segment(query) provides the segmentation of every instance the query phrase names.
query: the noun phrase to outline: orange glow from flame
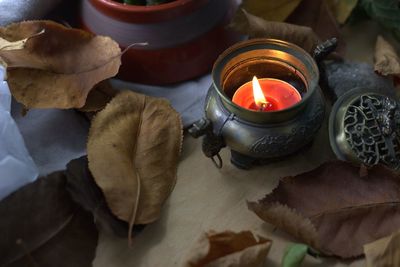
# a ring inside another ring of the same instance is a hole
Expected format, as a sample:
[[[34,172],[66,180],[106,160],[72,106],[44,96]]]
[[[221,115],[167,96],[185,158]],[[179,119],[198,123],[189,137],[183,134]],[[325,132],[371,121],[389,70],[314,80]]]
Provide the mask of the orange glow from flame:
[[[254,76],[252,81],[253,95],[255,103],[257,106],[262,107],[268,104],[268,102],[266,99],[262,90],[259,82],[256,76]]]

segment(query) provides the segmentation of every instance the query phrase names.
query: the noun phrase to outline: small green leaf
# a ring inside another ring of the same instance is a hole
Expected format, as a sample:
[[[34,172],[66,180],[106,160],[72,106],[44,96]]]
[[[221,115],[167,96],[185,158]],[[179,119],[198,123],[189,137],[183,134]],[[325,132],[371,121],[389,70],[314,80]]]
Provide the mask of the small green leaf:
[[[304,244],[292,244],[288,246],[282,259],[281,267],[299,267],[302,263],[306,255],[308,250],[308,246]]]

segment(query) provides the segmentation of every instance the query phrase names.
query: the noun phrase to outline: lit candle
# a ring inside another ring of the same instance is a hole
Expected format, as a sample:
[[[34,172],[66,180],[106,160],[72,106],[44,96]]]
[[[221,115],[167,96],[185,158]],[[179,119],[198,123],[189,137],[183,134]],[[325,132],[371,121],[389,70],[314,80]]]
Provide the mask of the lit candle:
[[[254,76],[252,81],[245,83],[238,89],[236,91],[232,99],[234,103],[240,106],[251,110],[262,111],[273,111],[282,110],[290,107],[301,101],[301,95],[292,85],[282,80],[270,78],[263,78],[259,80]]]

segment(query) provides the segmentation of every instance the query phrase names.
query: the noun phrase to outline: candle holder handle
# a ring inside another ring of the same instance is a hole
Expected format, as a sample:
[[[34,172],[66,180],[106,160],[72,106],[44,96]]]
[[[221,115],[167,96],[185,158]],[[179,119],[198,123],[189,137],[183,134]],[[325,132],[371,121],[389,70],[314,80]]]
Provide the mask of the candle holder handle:
[[[191,126],[188,131],[191,136],[195,138],[199,138],[199,137],[203,136],[202,146],[202,150],[205,156],[210,158],[218,169],[222,168],[223,164],[222,158],[219,154],[220,150],[226,146],[226,145],[222,136],[214,134],[213,129],[212,122],[206,118],[202,118]]]
[[[320,65],[320,63],[330,54],[337,48],[338,42],[337,38],[335,37],[330,39],[329,39],[322,43],[318,45],[317,46],[314,50],[313,55],[313,57],[319,67]]]
[[[331,38],[320,44],[316,47],[313,53],[313,57],[318,67],[320,75],[320,78],[319,83],[322,88],[329,88],[328,83],[328,78],[326,74],[326,68],[325,63],[322,61],[337,48],[338,42],[337,38]],[[328,91],[328,96],[332,98],[332,94]]]

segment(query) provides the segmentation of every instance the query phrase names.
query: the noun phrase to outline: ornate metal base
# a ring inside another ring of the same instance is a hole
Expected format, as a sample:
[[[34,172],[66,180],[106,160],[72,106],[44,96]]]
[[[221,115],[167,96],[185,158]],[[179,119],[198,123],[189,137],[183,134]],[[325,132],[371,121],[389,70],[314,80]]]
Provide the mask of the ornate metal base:
[[[244,169],[246,170],[250,169],[253,165],[258,165],[256,164],[258,160],[257,158],[250,157],[242,154],[233,150],[231,150],[231,158],[230,160],[233,165],[240,169]]]
[[[308,143],[304,146],[304,147],[290,155],[286,156],[270,158],[256,158],[245,155],[233,150],[231,150],[231,158],[230,160],[233,165],[240,169],[247,170],[251,169],[254,166],[267,165],[276,162],[281,161],[286,159],[287,161],[288,157],[290,157],[303,153],[311,147],[313,142],[312,141]]]

